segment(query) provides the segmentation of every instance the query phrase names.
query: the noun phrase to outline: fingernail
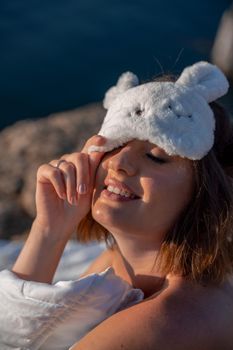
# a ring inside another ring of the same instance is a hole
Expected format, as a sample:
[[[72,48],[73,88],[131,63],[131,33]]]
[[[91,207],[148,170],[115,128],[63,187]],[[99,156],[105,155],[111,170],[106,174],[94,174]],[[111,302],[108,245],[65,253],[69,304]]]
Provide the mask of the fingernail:
[[[79,195],[80,194],[84,194],[88,191],[87,190],[86,184],[80,184],[78,188]]]
[[[74,205],[76,204],[76,200],[75,196],[71,196],[70,198],[70,202],[73,206]]]

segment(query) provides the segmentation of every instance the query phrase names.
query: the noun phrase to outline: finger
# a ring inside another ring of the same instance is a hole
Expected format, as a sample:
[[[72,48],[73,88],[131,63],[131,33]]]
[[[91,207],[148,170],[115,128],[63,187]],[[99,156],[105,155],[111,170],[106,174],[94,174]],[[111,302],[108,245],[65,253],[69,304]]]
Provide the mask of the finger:
[[[76,173],[76,190],[78,194],[83,195],[88,193],[88,191],[90,184],[90,179],[89,158],[87,154],[83,153],[77,153],[73,155],[73,157],[72,161],[75,167]]]
[[[74,152],[66,157],[67,161],[71,162],[74,165],[76,174],[76,189],[77,193],[82,195],[88,193],[88,191],[90,183],[90,174],[89,157],[87,153]],[[58,164],[54,160],[52,164]]]
[[[61,163],[60,162],[59,169],[60,170],[64,180],[66,191],[67,200],[71,205],[75,205],[77,204],[76,191],[76,170],[74,164],[71,162],[65,161]]]
[[[106,143],[106,138],[100,135],[95,135],[93,136],[87,140],[82,150],[81,151],[81,152],[86,153],[88,153],[88,148],[92,145],[100,146],[104,145],[105,141]],[[98,153],[97,151],[96,153]]]
[[[63,181],[62,175],[59,169],[49,164],[44,164],[39,167],[39,168],[37,172],[37,181],[44,184],[52,184],[53,187],[57,194],[60,199],[66,199],[66,192],[65,185]]]
[[[61,158],[57,160],[53,160],[49,162],[49,164],[56,168],[60,169],[62,163],[68,161],[66,160],[62,157],[63,158]]]
[[[101,160],[105,153],[106,152],[91,152],[89,155],[90,175],[90,182],[93,184],[97,168],[100,163]],[[106,141],[106,138],[100,135],[94,135],[94,136],[87,140],[87,141],[82,151],[88,153],[88,150],[91,145],[100,146],[104,145]]]

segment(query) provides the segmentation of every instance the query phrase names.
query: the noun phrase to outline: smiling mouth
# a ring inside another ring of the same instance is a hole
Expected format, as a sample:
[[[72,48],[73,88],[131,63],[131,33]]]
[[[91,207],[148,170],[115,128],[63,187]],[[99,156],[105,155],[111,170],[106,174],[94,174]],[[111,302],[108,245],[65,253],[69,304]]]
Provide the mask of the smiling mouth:
[[[113,186],[109,185],[108,186],[104,186],[103,191],[109,195],[110,196],[117,198],[121,198],[125,200],[132,200],[139,199],[140,197],[132,193],[130,193],[126,191],[121,191]]]

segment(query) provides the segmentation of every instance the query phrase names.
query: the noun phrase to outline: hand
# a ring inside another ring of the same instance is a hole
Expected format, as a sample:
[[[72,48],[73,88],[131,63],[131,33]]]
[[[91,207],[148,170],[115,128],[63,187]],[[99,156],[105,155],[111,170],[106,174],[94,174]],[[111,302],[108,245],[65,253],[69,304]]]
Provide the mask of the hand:
[[[95,179],[96,170],[105,152],[92,152],[89,156],[87,152],[90,145],[103,145],[106,139],[98,134],[88,139],[81,152],[64,155],[58,160],[53,160],[48,164],[44,164],[39,167],[37,174],[36,203],[37,213],[35,223],[43,229],[47,229],[51,234],[56,235],[62,238],[68,239],[75,230],[82,219],[86,216],[90,209]]]

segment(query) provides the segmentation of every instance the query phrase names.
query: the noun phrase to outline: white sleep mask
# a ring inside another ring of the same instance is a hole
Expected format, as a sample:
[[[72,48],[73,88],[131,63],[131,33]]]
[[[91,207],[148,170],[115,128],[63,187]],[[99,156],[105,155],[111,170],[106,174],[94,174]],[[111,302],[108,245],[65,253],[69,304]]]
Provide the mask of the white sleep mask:
[[[162,149],[169,155],[177,155],[194,160],[203,158],[213,146],[214,142],[215,119],[212,111],[208,103],[213,101],[227,93],[229,86],[228,81],[220,69],[210,63],[201,61],[189,67],[185,68],[176,82],[151,82],[140,85],[137,76],[130,72],[127,72],[121,75],[116,85],[108,90],[105,96],[104,103],[104,107],[108,110],[100,130],[98,134],[104,136],[107,140],[104,146],[89,146],[88,153],[95,151],[108,152],[124,144],[133,139],[146,140],[155,144]]]

